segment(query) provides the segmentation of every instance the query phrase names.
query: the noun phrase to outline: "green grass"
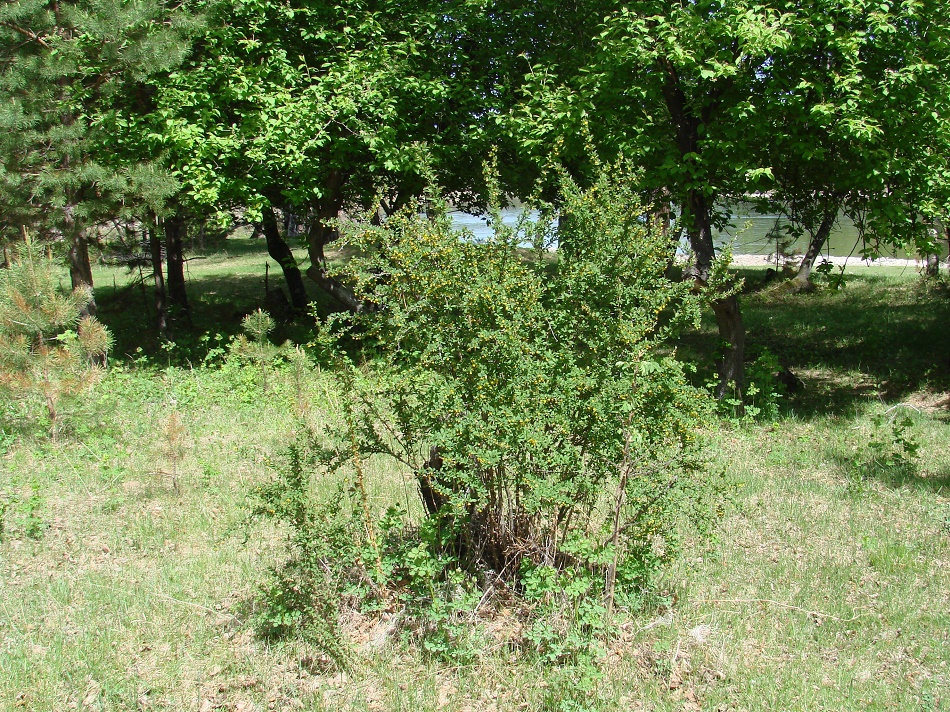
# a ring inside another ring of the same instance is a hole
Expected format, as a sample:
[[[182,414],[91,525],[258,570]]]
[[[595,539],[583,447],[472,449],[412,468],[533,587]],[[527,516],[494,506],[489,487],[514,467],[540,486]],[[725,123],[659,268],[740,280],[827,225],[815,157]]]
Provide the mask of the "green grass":
[[[482,649],[471,665],[451,666],[427,660],[391,639],[375,648],[376,620],[353,617],[343,622],[353,653],[346,675],[321,667],[319,652],[302,641],[268,643],[256,638],[250,622],[255,591],[266,574],[285,554],[280,530],[247,520],[246,497],[270,475],[269,463],[293,436],[296,390],[287,373],[276,374],[266,394],[256,387],[253,375],[201,365],[200,341],[170,353],[151,342],[139,353],[144,309],[141,294],[123,287],[124,274],[98,273],[101,317],[116,331],[119,357],[105,381],[70,413],[71,428],[54,444],[22,413],[0,441],[0,497],[9,501],[0,548],[0,709],[199,710],[558,710],[950,710],[950,332],[950,301],[945,287],[924,287],[910,274],[877,268],[855,270],[845,289],[792,297],[766,291],[746,294],[742,301],[753,358],[764,349],[786,358],[806,387],[785,402],[775,423],[720,423],[712,434],[715,458],[739,484],[735,506],[710,541],[696,541],[660,584],[672,606],[637,612],[615,634],[597,680],[580,686],[575,669],[543,667],[510,655],[502,644]],[[196,330],[235,334],[240,316],[263,303],[263,245],[243,241],[239,257],[212,256],[189,263]],[[890,440],[890,419],[907,415],[920,452],[912,466],[874,464],[869,442]],[[325,374],[315,370],[305,387],[313,423],[336,417],[337,400]],[[376,462],[368,471],[376,503],[385,492],[413,489]],[[711,324],[684,339],[681,351],[706,359],[716,342]],[[162,445],[177,416],[183,428],[177,447]],[[310,326],[286,326],[280,337],[305,338]],[[494,622],[500,639],[515,622],[499,616]],[[33,519],[43,525],[28,537]]]
[[[265,304],[265,273],[267,273],[267,287],[273,290],[283,287],[284,281],[279,265],[268,256],[263,239],[230,238],[216,250],[193,256],[186,264],[186,278],[193,323],[190,329],[180,329],[175,340],[185,357],[202,352],[194,337],[201,334],[220,334],[226,338],[239,332],[241,317]],[[152,326],[155,319],[153,288],[151,281],[141,282],[139,270],[118,269],[100,265],[93,271],[101,319],[113,332],[116,338],[113,357],[132,360],[142,353],[152,356],[163,354],[166,364],[170,360]],[[280,340],[290,338],[298,342],[306,342],[312,330],[312,322],[305,320],[294,324],[280,324],[273,338]],[[325,314],[330,304],[311,283],[310,292],[319,312]],[[309,263],[304,248],[296,248],[293,254],[304,271]]]

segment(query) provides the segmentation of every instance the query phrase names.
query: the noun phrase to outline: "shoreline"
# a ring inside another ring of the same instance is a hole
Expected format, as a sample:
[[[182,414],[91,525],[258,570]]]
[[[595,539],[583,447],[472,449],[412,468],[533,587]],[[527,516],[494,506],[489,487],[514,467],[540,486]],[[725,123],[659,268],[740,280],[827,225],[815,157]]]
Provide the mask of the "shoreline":
[[[872,260],[866,260],[858,256],[845,257],[841,256],[823,257],[836,266],[861,267],[912,267],[918,269],[922,269],[925,263],[919,259],[908,259],[888,257],[883,257]],[[733,255],[731,266],[738,267],[775,267],[775,261],[774,256],[764,255]],[[797,269],[801,258],[788,260],[784,263]],[[946,265],[947,259],[941,259],[941,266]],[[821,262],[817,260],[816,265]]]

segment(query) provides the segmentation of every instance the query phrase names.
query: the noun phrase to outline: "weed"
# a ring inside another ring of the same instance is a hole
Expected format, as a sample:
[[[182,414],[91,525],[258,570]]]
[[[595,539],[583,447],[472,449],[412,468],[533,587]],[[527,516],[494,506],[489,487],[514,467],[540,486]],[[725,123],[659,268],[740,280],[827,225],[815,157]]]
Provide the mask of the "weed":
[[[364,555],[365,536],[361,532],[358,514],[348,491],[339,486],[325,499],[314,495],[311,474],[320,451],[314,433],[307,433],[289,448],[284,461],[271,463],[277,477],[254,491],[251,515],[283,522],[287,527],[292,556],[283,565],[272,570],[270,578],[262,587],[255,619],[258,631],[265,637],[274,638],[300,634],[312,642],[337,665],[342,666],[345,658],[338,622],[345,590],[351,585],[359,587],[367,582],[352,577]]]
[[[858,492],[862,490],[865,482],[876,479],[894,483],[913,477],[917,472],[917,461],[919,446],[912,431],[914,422],[909,414],[898,415],[898,406],[886,412],[872,417],[873,430],[866,443],[867,455],[854,461],[850,470],[849,489]]]
[[[177,411],[173,409],[168,416],[163,429],[162,448],[162,454],[170,470],[159,473],[170,478],[173,490],[176,494],[180,494],[180,465],[186,454],[186,447],[185,438],[187,431]]]
[[[31,539],[38,539],[42,538],[49,527],[49,523],[39,516],[38,512],[42,509],[43,503],[43,499],[40,486],[37,482],[33,482],[31,486],[31,491],[29,496],[22,502],[23,518],[22,524],[24,535]]]
[[[717,406],[718,414],[735,423],[750,423],[758,421],[771,422],[779,417],[779,409],[785,390],[777,376],[781,367],[779,359],[765,348],[762,353],[750,364],[746,367],[746,385],[741,394],[735,392],[719,400]],[[718,385],[717,379],[711,379],[706,382],[706,387],[712,394]]]
[[[6,514],[13,502],[13,498],[0,491],[0,542],[2,542],[6,531],[5,527],[6,523]]]
[[[813,275],[814,281],[827,284],[828,288],[835,291],[842,289],[846,284],[844,276],[846,265],[839,265],[837,268],[837,273],[835,273],[835,264],[827,259],[822,259],[820,263],[814,268]]]

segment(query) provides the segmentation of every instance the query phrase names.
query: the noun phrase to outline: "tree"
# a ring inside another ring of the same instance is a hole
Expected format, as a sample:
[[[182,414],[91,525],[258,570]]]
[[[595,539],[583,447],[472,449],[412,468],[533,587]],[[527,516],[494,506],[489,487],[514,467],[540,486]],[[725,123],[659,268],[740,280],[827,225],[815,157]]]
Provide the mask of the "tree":
[[[946,116],[950,115],[950,82],[943,65],[950,43],[947,3],[934,1],[890,6],[818,1],[805,4],[789,51],[776,55],[761,78],[760,111],[775,129],[760,148],[764,164],[771,167],[775,182],[761,202],[767,210],[781,210],[798,230],[810,234],[809,244],[792,285],[796,289],[808,289],[811,270],[840,212],[847,214],[860,229],[868,252],[873,254],[883,245],[914,247],[925,253],[937,251],[932,222],[938,211],[939,194],[946,191],[945,158],[948,149]]]
[[[808,269],[843,206],[857,219],[871,246],[926,240],[923,228],[947,186],[945,146],[947,80],[939,58],[946,55],[947,13],[942,0],[890,6],[822,0],[766,6],[743,0],[687,3],[643,3],[606,8],[594,0],[585,6],[603,18],[595,44],[568,40],[561,53],[580,47],[580,57],[563,68],[553,64],[536,68],[526,76],[521,106],[513,112],[516,126],[536,155],[558,150],[570,158],[583,151],[576,137],[587,135],[594,150],[602,156],[626,155],[643,168],[643,192],[661,204],[675,202],[694,255],[690,274],[700,285],[708,281],[716,255],[712,227],[729,222],[729,202],[760,195],[786,210],[799,229],[813,234],[805,265]],[[720,368],[719,396],[733,383],[741,389],[745,334],[737,296],[732,294],[713,303],[721,338],[728,347]]]
[[[434,175],[457,206],[481,210],[488,203],[480,165],[493,146],[501,151],[504,185],[512,194],[525,195],[537,174],[529,163],[519,160],[516,140],[500,124],[526,67],[536,61],[551,62],[581,19],[593,28],[596,21],[581,10],[553,4],[529,2],[490,4],[468,0],[366,5],[354,2],[321,3],[299,0],[289,3],[202,3],[208,23],[189,61],[160,88],[162,119],[153,129],[194,205],[247,207],[253,214],[287,208],[307,222],[308,276],[347,309],[361,308],[346,285],[335,279],[328,268],[326,249],[338,236],[335,222],[343,209],[371,208],[376,200],[381,213],[392,214],[412,198],[421,197],[429,175]],[[292,298],[303,293],[295,277],[299,269],[278,232],[270,231],[267,244],[284,270]],[[556,44],[545,39],[550,32],[560,38]]]
[[[173,191],[175,184],[150,161],[151,156],[132,155],[116,146],[129,122],[124,115],[141,103],[145,77],[168,70],[182,59],[186,50],[178,10],[170,10],[158,2],[126,3],[116,0],[81,0],[69,2],[8,2],[0,10],[0,153],[4,214],[2,222],[9,230],[31,227],[39,235],[62,238],[66,245],[73,288],[93,286],[88,249],[97,224],[103,219],[128,212],[132,204],[147,203],[156,210]],[[91,299],[84,309],[94,313],[96,303]]]
[[[207,29],[198,40],[194,54],[161,89],[160,122],[154,128],[175,173],[193,204],[219,207],[237,204],[263,213],[269,248],[283,269],[297,307],[305,296],[296,277],[300,270],[266,212],[285,207],[307,217],[308,276],[345,308],[360,308],[349,289],[329,273],[325,248],[337,235],[334,223],[345,205],[368,207],[379,193],[390,210],[419,191],[426,156],[419,143],[439,130],[425,119],[434,100],[446,93],[439,79],[410,69],[421,52],[414,23],[428,21],[415,5],[369,9],[351,1],[332,4],[303,1],[291,3],[208,3],[202,6],[208,17]]]
[[[693,254],[691,275],[699,285],[707,284],[712,276],[716,254],[712,227],[724,218],[716,208],[726,198],[746,194],[761,186],[769,171],[750,150],[757,136],[768,131],[757,112],[756,89],[774,56],[790,46],[793,14],[747,2],[669,4],[648,2],[614,11],[605,20],[600,36],[602,43],[587,72],[574,83],[591,97],[598,120],[595,135],[603,146],[629,156],[643,167],[648,189],[678,203]],[[745,331],[736,294],[713,301],[720,336],[727,347],[720,369],[719,397],[723,396],[731,384],[742,388]]]
[[[78,396],[99,379],[112,341],[108,330],[92,316],[83,315],[91,298],[90,289],[82,285],[67,295],[60,292],[52,265],[37,253],[35,243],[27,238],[8,268],[0,272],[0,391],[17,400],[28,401],[39,399],[45,407],[52,436],[56,435],[60,420],[62,402]]]

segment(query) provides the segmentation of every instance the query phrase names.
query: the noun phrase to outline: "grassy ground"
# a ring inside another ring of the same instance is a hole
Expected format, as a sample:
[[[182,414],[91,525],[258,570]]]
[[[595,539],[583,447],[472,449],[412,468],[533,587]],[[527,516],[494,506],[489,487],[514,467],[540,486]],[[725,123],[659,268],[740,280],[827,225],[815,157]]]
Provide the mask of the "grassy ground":
[[[8,426],[1,441],[0,496],[8,503],[0,551],[0,709],[185,710],[615,710],[950,710],[950,420],[950,299],[945,289],[923,286],[901,270],[856,270],[844,289],[794,297],[752,291],[742,299],[753,359],[766,349],[785,360],[805,383],[773,423],[747,424],[723,421],[713,434],[715,457],[740,483],[735,507],[710,541],[697,542],[661,583],[672,605],[640,612],[615,632],[598,681],[579,687],[573,669],[548,668],[510,658],[502,646],[482,651],[473,664],[452,667],[427,660],[377,636],[371,620],[347,620],[353,661],[345,674],[322,669],[318,652],[302,642],[265,643],[252,632],[250,603],[267,569],[282,560],[281,532],[247,519],[247,493],[269,476],[269,462],[291,436],[302,395],[314,421],[334,417],[334,394],[319,371],[298,385],[286,373],[273,376],[263,398],[255,375],[199,365],[201,344],[194,338],[184,359],[153,344],[137,353],[144,320],[141,294],[102,272],[98,294],[103,317],[117,333],[119,358],[104,382],[71,414],[72,429],[54,443],[25,421]],[[189,262],[198,330],[234,333],[238,317],[263,301],[263,255],[258,245],[237,243],[242,255]],[[895,452],[893,425],[910,418],[906,435],[920,445],[917,457],[887,462],[868,443]],[[707,355],[716,345],[711,327],[684,339],[683,352]],[[382,468],[367,473],[377,488],[403,486]],[[747,271],[750,288],[762,273]],[[281,333],[302,339],[306,329]]]

